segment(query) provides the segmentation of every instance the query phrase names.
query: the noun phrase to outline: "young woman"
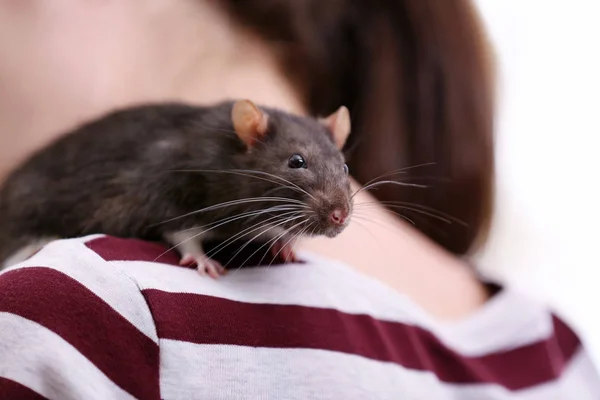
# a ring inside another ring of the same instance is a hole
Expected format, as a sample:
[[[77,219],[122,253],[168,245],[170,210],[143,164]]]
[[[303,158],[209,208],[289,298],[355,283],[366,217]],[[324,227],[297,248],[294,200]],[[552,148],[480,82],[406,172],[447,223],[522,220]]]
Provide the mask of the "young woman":
[[[304,241],[299,246],[299,262],[276,267],[245,268],[214,281],[180,266],[174,252],[154,261],[166,248],[156,243],[100,235],[51,242],[31,258],[0,273],[0,399],[400,399],[600,399],[600,380],[577,336],[558,316],[524,295],[482,281],[467,260],[470,253],[484,243],[493,208],[493,63],[477,14],[469,1],[405,0],[271,0],[33,1],[0,1],[0,170],[3,176],[34,151],[76,125],[117,107],[170,99],[204,105],[231,98],[244,98],[299,114],[323,116],[346,104],[352,117],[352,132],[346,147],[355,189],[374,178],[426,184],[426,189],[387,184],[359,194],[353,222],[339,238]]]

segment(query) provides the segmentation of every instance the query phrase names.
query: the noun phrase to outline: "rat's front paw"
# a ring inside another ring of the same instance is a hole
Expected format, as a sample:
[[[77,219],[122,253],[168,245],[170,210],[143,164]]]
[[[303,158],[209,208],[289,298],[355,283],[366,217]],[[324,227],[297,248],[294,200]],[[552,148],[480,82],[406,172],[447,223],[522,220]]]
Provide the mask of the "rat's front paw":
[[[276,258],[279,256],[286,262],[296,262],[296,257],[295,253],[293,249],[293,241],[285,240],[281,239],[277,241],[272,247],[271,252],[274,258]]]
[[[197,270],[200,274],[204,276],[208,275],[217,280],[221,275],[225,275],[227,272],[225,268],[217,261],[211,259],[204,255],[198,255],[186,254],[181,258],[180,265],[186,265],[197,264]]]

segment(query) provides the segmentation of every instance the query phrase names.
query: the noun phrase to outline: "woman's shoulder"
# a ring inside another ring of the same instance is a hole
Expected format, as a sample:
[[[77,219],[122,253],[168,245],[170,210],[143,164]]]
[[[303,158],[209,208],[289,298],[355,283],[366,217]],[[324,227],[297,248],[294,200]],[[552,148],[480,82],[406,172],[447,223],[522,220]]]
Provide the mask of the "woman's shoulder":
[[[562,392],[579,399],[592,398],[600,393],[597,373],[573,329],[544,305],[514,290],[502,289],[476,313],[463,321],[443,324],[433,319],[409,299],[386,286],[343,265],[308,253],[298,253],[299,263],[232,270],[219,281],[200,276],[192,269],[178,266],[179,257],[161,244],[104,236],[55,241],[23,264],[0,274],[0,310],[40,324],[67,338],[116,382],[128,376],[117,365],[151,365],[143,379],[158,373],[158,342],[161,347],[161,395],[175,397],[206,389],[207,379],[216,397],[231,377],[222,371],[245,370],[244,380],[264,383],[256,388],[281,388],[309,398],[317,391],[339,397],[341,388],[348,388],[347,399],[359,389],[371,394],[414,393],[427,398],[502,398],[507,392],[517,394],[526,389],[530,399],[560,398]],[[95,354],[109,343],[109,353],[120,355],[110,362]],[[273,373],[278,367],[274,361],[296,373],[292,374]],[[335,387],[322,387],[323,380],[335,383]],[[219,369],[213,367],[218,359]]]
[[[533,399],[555,398],[557,393],[577,393],[582,400],[600,394],[600,380],[576,332],[549,308],[528,295],[509,288],[500,288],[492,298],[474,314],[459,322],[441,323],[430,316],[410,299],[376,280],[355,271],[343,264],[306,252],[299,252],[297,263],[230,270],[226,276],[216,281],[199,276],[194,270],[170,266],[179,262],[177,257],[158,264],[146,263],[164,255],[164,249],[146,243],[116,242],[112,238],[91,246],[109,260],[108,253],[117,254],[115,247],[124,246],[132,260],[127,261],[127,270],[144,294],[155,321],[160,339],[169,346],[162,350],[164,357],[180,361],[171,363],[165,372],[171,376],[187,375],[186,365],[197,365],[205,358],[217,357],[230,369],[245,367],[249,370],[276,360],[300,370],[308,364],[316,374],[348,387],[359,384],[351,378],[359,369],[366,378],[364,389],[401,393],[405,390],[444,400],[447,393],[457,397],[494,398],[506,390],[516,393],[528,389]],[[225,379],[206,369],[204,373],[216,380]],[[305,377],[296,390],[306,385],[311,379]],[[175,384],[171,389],[175,398],[180,394]],[[254,377],[265,383],[269,374]]]

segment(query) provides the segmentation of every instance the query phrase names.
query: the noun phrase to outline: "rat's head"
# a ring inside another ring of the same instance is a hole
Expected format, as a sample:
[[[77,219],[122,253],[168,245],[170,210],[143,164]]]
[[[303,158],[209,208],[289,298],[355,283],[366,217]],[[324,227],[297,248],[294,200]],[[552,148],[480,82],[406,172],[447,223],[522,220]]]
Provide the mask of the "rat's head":
[[[274,201],[268,205],[279,210],[272,215],[282,215],[281,219],[276,218],[272,219],[273,224],[285,221],[279,226],[288,230],[293,234],[335,236],[342,232],[348,224],[352,210],[352,199],[348,169],[341,151],[350,132],[350,119],[348,110],[341,106],[336,112],[325,118],[315,119],[296,116],[278,110],[258,107],[249,101],[244,100],[234,103],[232,111],[232,122],[237,135],[246,144],[247,152],[244,156],[247,160],[248,167],[256,172],[257,179],[252,179],[248,183],[262,186],[262,195],[266,198],[289,198],[289,203]]]

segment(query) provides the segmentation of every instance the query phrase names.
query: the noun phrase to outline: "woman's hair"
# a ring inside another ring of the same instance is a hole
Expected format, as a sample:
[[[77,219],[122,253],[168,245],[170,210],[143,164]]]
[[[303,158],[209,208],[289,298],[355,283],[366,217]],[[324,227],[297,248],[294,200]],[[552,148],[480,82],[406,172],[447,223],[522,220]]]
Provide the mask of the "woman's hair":
[[[424,188],[387,184],[381,185],[372,191],[373,195],[391,210],[414,222],[416,228],[454,254],[466,254],[483,242],[488,232],[493,208],[493,77],[491,53],[476,10],[467,0],[227,0],[222,2],[234,19],[253,30],[270,43],[280,57],[283,70],[298,87],[310,112],[319,116],[327,115],[341,105],[348,106],[352,119],[352,133],[347,143],[348,163],[353,176],[362,184],[388,173],[383,179],[428,185]]]

